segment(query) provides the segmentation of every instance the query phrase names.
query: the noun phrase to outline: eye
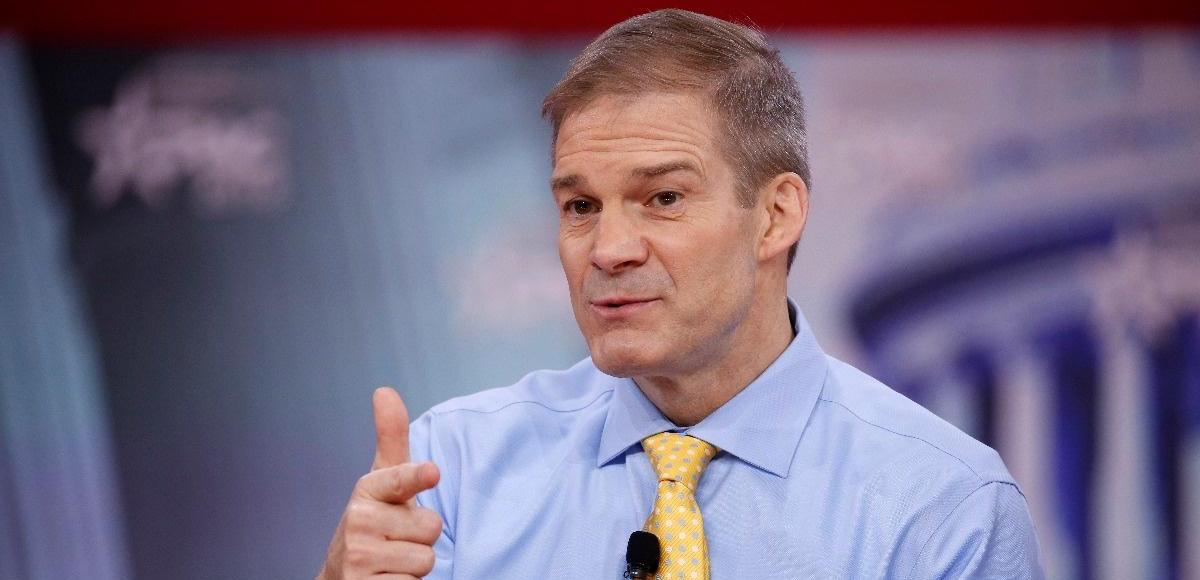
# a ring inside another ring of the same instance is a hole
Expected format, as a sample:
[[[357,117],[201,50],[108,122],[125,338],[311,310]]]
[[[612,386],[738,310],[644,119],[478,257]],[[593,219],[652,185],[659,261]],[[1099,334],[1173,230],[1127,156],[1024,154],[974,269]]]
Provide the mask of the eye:
[[[599,209],[595,203],[586,199],[579,198],[568,201],[564,206],[564,210],[568,213],[576,215],[583,215],[595,212]]]
[[[667,206],[672,205],[678,202],[681,196],[678,192],[672,191],[663,191],[656,194],[652,199],[652,204],[663,206]]]

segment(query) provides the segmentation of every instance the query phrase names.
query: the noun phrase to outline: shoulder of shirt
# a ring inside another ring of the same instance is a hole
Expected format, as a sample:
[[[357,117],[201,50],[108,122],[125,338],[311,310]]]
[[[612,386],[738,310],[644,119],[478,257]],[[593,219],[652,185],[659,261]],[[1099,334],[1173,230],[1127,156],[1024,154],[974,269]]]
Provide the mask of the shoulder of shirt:
[[[453,398],[432,407],[428,412],[436,416],[460,413],[494,414],[529,405],[534,405],[553,412],[568,413],[582,410],[607,401],[615,386],[615,379],[600,372],[588,357],[565,370],[538,370],[529,373],[512,385],[490,389],[469,395]]]
[[[829,363],[829,374],[818,401],[833,413],[843,413],[864,428],[898,445],[923,448],[922,460],[940,462],[948,469],[967,478],[977,478],[980,485],[991,483],[1016,484],[997,452],[903,395],[849,364],[827,355]]]

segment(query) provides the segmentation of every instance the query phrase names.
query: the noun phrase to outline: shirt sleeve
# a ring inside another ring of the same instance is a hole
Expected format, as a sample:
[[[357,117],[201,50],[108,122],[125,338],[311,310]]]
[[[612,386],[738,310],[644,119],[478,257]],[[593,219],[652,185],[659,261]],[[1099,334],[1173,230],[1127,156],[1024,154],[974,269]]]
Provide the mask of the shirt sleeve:
[[[1010,579],[1043,579],[1038,543],[1025,498],[1015,484],[1004,482],[989,482],[976,489],[959,503],[936,529],[922,547],[912,571],[906,577],[912,580],[931,579],[983,578]]]
[[[432,572],[423,578],[431,580],[449,580],[453,574],[454,537],[452,529],[452,524],[455,512],[451,490],[456,489],[458,477],[455,464],[449,463],[439,444],[438,435],[434,430],[435,416],[428,411],[411,424],[409,433],[411,458],[413,462],[432,461],[439,469],[441,476],[438,485],[432,489],[419,493],[415,498],[418,505],[431,509],[437,513],[443,520],[442,532],[434,544],[435,564]]]

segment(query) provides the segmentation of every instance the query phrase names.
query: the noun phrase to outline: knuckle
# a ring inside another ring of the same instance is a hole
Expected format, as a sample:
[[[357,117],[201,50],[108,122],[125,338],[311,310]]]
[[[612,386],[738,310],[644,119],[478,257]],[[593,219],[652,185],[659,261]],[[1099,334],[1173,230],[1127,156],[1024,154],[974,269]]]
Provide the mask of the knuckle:
[[[389,468],[388,477],[388,483],[390,488],[394,490],[402,489],[406,481],[404,466],[397,466]]]
[[[357,520],[364,519],[367,515],[367,504],[360,500],[354,500],[349,503],[346,509],[346,516],[348,520]]]
[[[417,512],[418,516],[418,520],[417,524],[424,537],[431,541],[436,539],[440,535],[443,525],[442,518],[434,511],[427,509],[423,509]]]
[[[435,553],[431,546],[415,546],[410,555],[413,571],[418,576],[423,576],[431,572],[435,563]]]
[[[392,468],[392,476],[390,481],[393,489],[402,491],[408,494],[409,488],[413,487],[415,479],[415,473],[411,465],[401,465]]]
[[[369,526],[369,522],[372,521],[370,504],[360,501],[353,501],[347,506],[345,518],[348,531],[359,532],[365,531]]]
[[[356,495],[360,495],[365,494],[370,487],[371,483],[374,478],[372,478],[372,473],[366,473],[358,478],[354,486],[354,491]]]
[[[371,561],[372,555],[370,551],[364,543],[352,538],[347,538],[344,560],[347,566],[353,570],[361,570],[366,568]]]

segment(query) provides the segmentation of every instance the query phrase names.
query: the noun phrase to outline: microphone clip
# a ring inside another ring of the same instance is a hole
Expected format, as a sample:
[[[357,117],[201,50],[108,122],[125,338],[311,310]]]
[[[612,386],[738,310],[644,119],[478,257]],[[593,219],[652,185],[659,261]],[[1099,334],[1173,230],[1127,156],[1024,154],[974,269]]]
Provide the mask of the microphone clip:
[[[631,534],[628,543],[626,556],[627,566],[623,577],[630,580],[654,580],[658,569],[661,555],[660,543],[656,535],[649,532],[641,531],[636,531]]]

